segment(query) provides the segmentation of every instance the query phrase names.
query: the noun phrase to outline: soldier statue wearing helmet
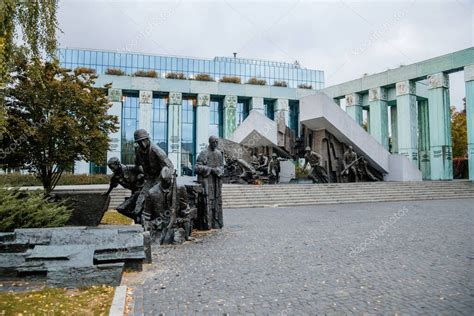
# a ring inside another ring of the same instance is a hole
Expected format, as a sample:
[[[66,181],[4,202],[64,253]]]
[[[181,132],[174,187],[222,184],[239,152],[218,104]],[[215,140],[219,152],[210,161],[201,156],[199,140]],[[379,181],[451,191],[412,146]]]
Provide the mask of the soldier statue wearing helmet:
[[[138,145],[135,152],[135,166],[143,168],[145,182],[141,191],[137,199],[134,212],[135,216],[139,217],[143,220],[148,220],[150,214],[143,214],[145,200],[149,195],[150,190],[160,182],[160,175],[164,167],[166,167],[174,173],[174,166],[163,150],[151,142],[147,131],[143,129],[139,129],[135,131],[134,136],[135,141]]]
[[[280,162],[276,153],[272,153],[272,158],[269,163],[268,167],[268,171],[270,183],[278,184],[279,182],[279,176],[281,167],[280,166]]]
[[[322,164],[322,156],[319,154],[311,150],[309,146],[305,148],[305,163],[302,170],[305,170],[308,163],[311,167],[309,178],[311,178],[314,183],[328,183],[328,178],[327,173]]]
[[[107,164],[113,173],[113,174],[110,180],[110,185],[108,191],[103,194],[105,195],[109,195],[111,191],[119,185],[132,191],[132,195],[123,202],[116,208],[118,212],[132,219],[139,223],[140,219],[134,212],[136,202],[144,183],[144,176],[142,168],[132,165],[127,165],[121,164],[120,160],[116,157],[111,157]]]

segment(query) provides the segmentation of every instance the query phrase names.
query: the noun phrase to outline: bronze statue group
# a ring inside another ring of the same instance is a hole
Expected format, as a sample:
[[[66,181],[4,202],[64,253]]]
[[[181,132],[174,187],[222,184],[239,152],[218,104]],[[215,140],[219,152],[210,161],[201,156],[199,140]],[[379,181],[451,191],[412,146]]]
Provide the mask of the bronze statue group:
[[[374,181],[379,181],[379,179],[369,170],[367,161],[361,156],[358,157],[354,151],[352,146],[348,146],[347,150],[344,153],[342,161],[343,170],[339,173],[344,182]],[[311,168],[308,177],[315,183],[328,183],[328,175],[322,163],[323,160],[321,155],[311,150],[311,147],[306,147],[304,156],[305,162],[303,168],[304,171],[309,164]]]
[[[151,142],[148,132],[143,129],[137,129],[134,134],[135,145],[135,165],[123,165],[117,157],[110,158],[107,165],[113,173],[108,191],[103,194],[108,195],[118,184],[131,191],[131,196],[117,207],[118,212],[132,219],[150,233],[152,240],[164,244],[180,243],[192,239],[191,235],[193,227],[204,229],[219,229],[223,228],[222,187],[223,179],[230,183],[229,179],[236,179],[245,183],[259,184],[263,183],[276,184],[280,182],[281,160],[275,152],[270,159],[266,155],[253,152],[249,163],[241,158],[234,158],[225,152],[226,163],[224,166],[224,156],[218,148],[218,137],[210,136],[208,147],[198,154],[195,169],[197,184],[180,185],[177,180],[177,175],[173,164],[162,149]],[[363,179],[370,180],[377,180],[370,171],[365,160],[354,152],[351,146],[345,151],[342,163],[343,169],[340,175],[350,181],[356,182]],[[304,157],[305,161],[303,171],[309,164],[311,168],[308,177],[315,183],[328,183],[328,175],[322,163],[322,156],[306,147]]]
[[[134,166],[121,164],[118,158],[110,158],[107,165],[113,173],[108,191],[104,194],[108,195],[119,184],[132,192],[131,196],[117,207],[118,212],[134,220],[135,223],[140,224],[149,232],[152,239],[160,244],[169,244],[180,243],[191,239],[192,229],[197,220],[201,229],[219,229],[223,227],[222,199],[222,183],[221,178],[224,172],[224,165],[222,153],[217,149],[218,139],[214,136],[209,137],[209,147],[200,153],[197,159],[195,170],[199,186],[187,185],[178,185],[176,171],[173,164],[162,149],[151,142],[148,132],[143,129],[137,129],[134,134],[136,146]]]

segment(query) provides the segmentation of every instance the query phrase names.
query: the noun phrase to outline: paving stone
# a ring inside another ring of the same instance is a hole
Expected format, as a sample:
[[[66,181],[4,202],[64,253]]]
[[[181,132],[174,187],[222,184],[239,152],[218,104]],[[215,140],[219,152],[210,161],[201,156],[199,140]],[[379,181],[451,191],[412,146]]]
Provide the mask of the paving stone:
[[[202,239],[201,243],[190,242],[179,246],[152,247],[153,262],[142,284],[133,286],[137,295],[131,315],[168,313],[184,314],[184,309],[195,315],[254,314],[258,315],[371,314],[474,314],[474,224],[473,199],[336,205],[286,208],[236,209],[224,211],[226,224],[223,230]],[[381,229],[390,218],[402,210],[406,211],[394,222]],[[159,289],[162,283],[167,289]]]

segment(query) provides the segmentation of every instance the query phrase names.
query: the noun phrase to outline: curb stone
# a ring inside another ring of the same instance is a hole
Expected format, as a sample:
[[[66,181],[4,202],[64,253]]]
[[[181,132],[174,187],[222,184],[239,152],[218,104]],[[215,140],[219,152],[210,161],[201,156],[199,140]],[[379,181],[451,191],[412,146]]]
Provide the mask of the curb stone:
[[[109,312],[109,316],[123,316],[125,311],[125,307],[127,291],[127,286],[123,285],[115,288],[114,296],[113,299],[111,307]]]

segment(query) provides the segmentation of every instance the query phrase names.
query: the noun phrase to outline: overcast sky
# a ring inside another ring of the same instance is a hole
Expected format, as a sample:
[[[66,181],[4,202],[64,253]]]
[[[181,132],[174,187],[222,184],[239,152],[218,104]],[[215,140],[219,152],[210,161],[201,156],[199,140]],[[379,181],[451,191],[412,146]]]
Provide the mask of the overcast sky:
[[[63,32],[59,37],[60,47],[75,47],[211,58],[215,56],[230,56],[236,51],[239,57],[264,59],[291,62],[298,60],[303,67],[325,71],[326,86],[340,83],[361,77],[365,73],[372,74],[427,59],[473,46],[474,13],[474,0],[432,1],[411,0],[401,1],[253,1],[232,1],[228,0],[212,1],[109,1],[59,0],[59,26]],[[451,75],[451,103],[460,106],[464,91],[463,73]]]

